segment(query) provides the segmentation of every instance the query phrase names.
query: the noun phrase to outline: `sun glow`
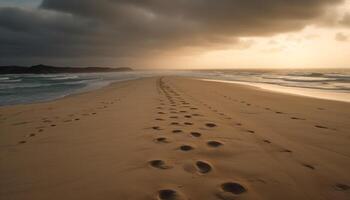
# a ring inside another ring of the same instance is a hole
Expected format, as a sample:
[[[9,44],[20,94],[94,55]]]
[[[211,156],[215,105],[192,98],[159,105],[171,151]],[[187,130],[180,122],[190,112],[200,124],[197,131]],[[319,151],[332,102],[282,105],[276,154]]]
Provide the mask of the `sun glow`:
[[[310,26],[299,32],[282,34],[270,37],[260,37],[240,38],[245,41],[250,41],[251,44],[243,48],[236,48],[234,44],[232,48],[228,47],[224,49],[216,50],[209,49],[193,56],[184,56],[180,53],[176,56],[170,56],[157,59],[157,62],[153,62],[149,65],[156,66],[167,66],[171,68],[178,68],[178,66],[184,66],[181,68],[346,68],[350,67],[350,41],[337,41],[335,37],[338,32],[350,33],[347,29],[341,29],[331,30],[323,28],[318,28]],[[177,57],[176,62],[169,63],[168,60],[175,60]],[[191,62],[191,65],[186,64]]]

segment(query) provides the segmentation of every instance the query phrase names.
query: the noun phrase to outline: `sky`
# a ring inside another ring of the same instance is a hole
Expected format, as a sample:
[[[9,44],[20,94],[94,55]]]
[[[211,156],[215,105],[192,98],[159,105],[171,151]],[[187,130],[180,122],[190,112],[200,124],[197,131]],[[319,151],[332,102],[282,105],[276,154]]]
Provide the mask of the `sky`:
[[[195,69],[276,68],[280,69],[291,68],[350,68],[350,0],[190,0],[0,0],[0,65],[32,65],[41,63],[62,66],[93,66],[130,67],[144,69]]]

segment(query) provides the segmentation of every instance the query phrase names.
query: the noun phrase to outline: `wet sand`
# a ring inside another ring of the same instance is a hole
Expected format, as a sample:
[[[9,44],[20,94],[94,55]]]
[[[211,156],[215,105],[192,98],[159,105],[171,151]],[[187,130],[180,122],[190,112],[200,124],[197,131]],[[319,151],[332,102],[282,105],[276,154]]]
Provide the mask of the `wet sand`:
[[[288,199],[292,200],[315,199],[350,199],[350,104],[346,103],[270,92],[247,86],[174,77],[155,77],[117,83],[99,90],[72,96],[46,103],[0,107],[0,198],[5,200],[94,199],[162,199],[166,200],[181,199],[222,199],[226,200],[239,199]]]

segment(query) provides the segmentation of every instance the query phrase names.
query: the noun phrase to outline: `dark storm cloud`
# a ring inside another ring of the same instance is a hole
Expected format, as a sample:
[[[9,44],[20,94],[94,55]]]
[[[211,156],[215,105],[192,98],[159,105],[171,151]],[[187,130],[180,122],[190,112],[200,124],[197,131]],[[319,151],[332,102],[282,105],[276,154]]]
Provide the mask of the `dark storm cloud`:
[[[153,54],[165,50],[172,50],[184,47],[197,47],[218,48],[227,44],[238,42],[238,37],[271,35],[300,29],[320,18],[326,9],[344,1],[341,0],[218,0],[70,0],[44,0],[39,9],[0,8],[0,40],[2,48],[0,48],[0,62],[4,62],[11,57],[73,57],[78,56],[82,59],[89,56],[123,58],[136,55],[141,56]]]
[[[191,31],[206,31],[201,34],[212,33],[230,35],[252,35],[269,34],[278,32],[294,30],[303,27],[307,22],[320,16],[326,7],[343,1],[341,0],[263,0],[222,0],[218,1],[214,0],[97,0],[85,0],[83,4],[80,0],[44,0],[42,7],[49,9],[56,10],[86,17],[101,19],[123,28],[135,28],[142,27],[142,30],[155,32],[164,31],[160,25],[168,25],[175,28],[179,25],[191,25]],[[151,26],[147,29],[143,26]]]
[[[85,37],[89,37],[84,33],[92,32],[91,28],[94,23],[83,19],[79,19],[70,15],[53,12],[41,11],[17,8],[0,8],[0,40],[1,46],[0,51],[1,57],[14,56],[44,56],[57,55],[68,56],[73,52],[71,51],[82,45]]]

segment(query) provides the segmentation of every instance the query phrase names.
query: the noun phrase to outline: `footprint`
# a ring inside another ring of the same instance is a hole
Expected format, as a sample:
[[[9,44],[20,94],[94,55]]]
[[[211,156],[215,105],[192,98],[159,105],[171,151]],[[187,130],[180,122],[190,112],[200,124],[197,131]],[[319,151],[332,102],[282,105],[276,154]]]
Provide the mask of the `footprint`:
[[[53,124],[52,123],[51,127],[55,127],[57,125]]]
[[[263,142],[271,144],[270,143],[272,142],[268,140],[263,140]]]
[[[190,134],[195,137],[201,137],[201,133],[197,132],[191,132]]]
[[[183,117],[187,118],[191,118],[193,116],[189,115],[186,115]]]
[[[155,120],[159,121],[163,121],[165,120],[161,118],[157,118]]]
[[[81,119],[77,118],[73,120],[78,121]]]
[[[274,112],[277,114],[285,114],[282,112],[276,111],[278,112]]]
[[[176,116],[170,116],[169,118],[175,119],[179,118]]]
[[[33,137],[37,135],[34,133],[32,133],[27,136],[29,137]]]
[[[157,130],[161,130],[161,128],[157,126],[153,126],[152,129]]]
[[[251,133],[255,133],[255,131],[251,130],[247,130],[247,132]]]
[[[168,169],[172,168],[172,167],[168,165],[162,160],[151,160],[153,161],[149,161],[150,166],[155,167],[153,168],[164,169]]]
[[[291,119],[296,120],[304,120],[306,119],[295,117],[291,117]]]
[[[155,142],[160,143],[169,143],[168,139],[164,137],[158,137],[160,138],[156,138],[155,141]]]
[[[216,124],[212,123],[206,123],[205,125],[208,127],[212,128],[218,126]]]
[[[241,194],[246,192],[248,190],[245,187],[238,183],[234,182],[226,182],[221,185],[221,189],[225,192],[231,193],[237,195]]]
[[[18,142],[18,144],[25,144],[27,142],[25,141],[22,141]]]
[[[184,125],[193,125],[193,123],[189,122],[184,122]]]
[[[192,146],[188,145],[182,145],[182,147],[181,145],[179,149],[182,151],[190,151],[194,149]]]
[[[172,122],[171,125],[179,125],[179,123],[177,122]]]
[[[242,124],[240,123],[236,123],[237,126],[242,126]]]
[[[302,164],[303,166],[313,170],[315,170],[315,167],[309,164]]]
[[[182,133],[184,131],[180,130],[173,130],[172,133]]]
[[[315,125],[316,128],[324,129],[328,129],[329,128],[321,125]]]
[[[291,153],[292,153],[292,151],[288,149],[283,149],[281,150],[280,151],[280,152]]]
[[[210,165],[207,163],[203,161],[197,161],[196,164],[196,166],[198,170],[201,174],[205,174],[210,172],[212,169],[211,165]]]
[[[345,191],[350,189],[350,186],[349,186],[345,184],[344,184],[339,183],[335,185],[335,189],[339,191]]]
[[[215,141],[208,141],[207,144],[210,148],[211,147],[215,148],[219,147],[223,145],[221,142]]]

